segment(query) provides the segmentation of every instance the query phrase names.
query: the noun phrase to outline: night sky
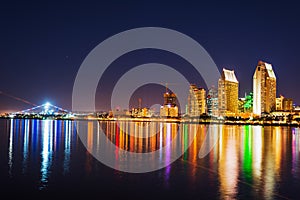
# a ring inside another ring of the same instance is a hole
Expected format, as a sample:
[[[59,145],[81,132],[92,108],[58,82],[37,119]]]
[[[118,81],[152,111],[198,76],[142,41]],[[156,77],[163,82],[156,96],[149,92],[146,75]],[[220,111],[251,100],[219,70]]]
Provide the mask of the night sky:
[[[72,90],[77,71],[88,53],[101,42],[114,34],[133,28],[153,26],[173,29],[181,32],[191,37],[197,41],[206,49],[221,71],[223,68],[234,69],[239,82],[240,97],[252,90],[252,79],[255,68],[259,60],[271,63],[277,77],[277,93],[294,99],[296,104],[300,104],[299,81],[300,69],[299,65],[300,47],[300,8],[295,1],[284,1],[277,3],[270,1],[229,1],[192,3],[185,1],[178,3],[171,1],[166,2],[142,1],[63,1],[36,2],[26,1],[7,1],[0,4],[0,64],[1,68],[0,91],[21,98],[38,105],[48,101],[63,108],[71,109],[72,103]],[[107,91],[97,91],[97,110],[104,110],[108,109],[109,92],[120,75],[136,65],[151,62],[157,62],[177,66],[189,69],[188,64],[176,56],[161,51],[147,50],[130,53],[121,57],[114,62],[106,75]],[[150,87],[146,86],[136,91],[136,97],[143,96],[143,107],[155,103],[163,103],[161,98],[164,87],[152,86],[154,95],[149,96]],[[0,94],[0,111],[22,110],[31,107],[31,105]],[[201,79],[191,76],[191,82],[203,87]],[[132,104],[138,103],[133,99]]]

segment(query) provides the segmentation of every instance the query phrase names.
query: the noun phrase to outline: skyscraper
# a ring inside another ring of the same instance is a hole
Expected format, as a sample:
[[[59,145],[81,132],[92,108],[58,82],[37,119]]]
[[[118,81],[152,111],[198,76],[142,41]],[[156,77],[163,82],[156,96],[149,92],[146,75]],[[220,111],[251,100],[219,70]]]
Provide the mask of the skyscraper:
[[[282,111],[283,109],[282,103],[283,103],[284,96],[280,95],[280,97],[276,98],[276,111]]]
[[[160,116],[163,117],[177,117],[179,116],[178,111],[178,107],[176,103],[177,98],[175,94],[171,92],[166,91],[163,96],[164,98],[164,104],[160,109]]]
[[[276,77],[271,64],[261,61],[259,61],[254,74],[253,79],[253,113],[257,115],[259,115],[262,113],[270,113],[271,111],[275,111],[276,107]]]
[[[198,116],[205,113],[206,111],[206,93],[205,89],[201,88],[198,88],[195,84],[191,84],[190,86],[188,100],[188,112],[189,116],[193,117]]]
[[[238,87],[239,83],[237,79],[233,70],[228,70],[223,68],[223,70],[220,78],[218,84],[218,97],[219,115],[224,116],[233,116],[237,114],[238,112]]]
[[[207,100],[207,112],[209,116],[218,116],[218,92],[216,88],[215,87],[211,87],[208,91]]]
[[[286,111],[292,111],[293,109],[293,99],[291,98],[284,98],[282,104],[283,110]]]

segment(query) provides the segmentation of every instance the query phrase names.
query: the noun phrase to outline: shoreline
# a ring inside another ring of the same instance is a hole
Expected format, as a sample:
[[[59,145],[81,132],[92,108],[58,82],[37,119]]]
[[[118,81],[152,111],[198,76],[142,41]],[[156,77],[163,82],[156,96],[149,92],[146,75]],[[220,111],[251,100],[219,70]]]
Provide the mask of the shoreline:
[[[181,118],[128,118],[124,117],[116,118],[99,118],[95,117],[77,118],[63,118],[49,117],[45,118],[33,117],[24,118],[26,117],[16,117],[12,118],[6,117],[0,117],[0,119],[4,119],[9,120],[9,119],[30,120],[58,120],[85,121],[117,121],[138,122],[154,122],[173,123],[194,124],[216,124],[223,125],[221,124],[228,125],[244,125],[265,126],[281,126],[300,127],[300,122],[282,122],[278,121],[274,122],[266,121],[241,121],[219,120],[205,120],[201,119]]]

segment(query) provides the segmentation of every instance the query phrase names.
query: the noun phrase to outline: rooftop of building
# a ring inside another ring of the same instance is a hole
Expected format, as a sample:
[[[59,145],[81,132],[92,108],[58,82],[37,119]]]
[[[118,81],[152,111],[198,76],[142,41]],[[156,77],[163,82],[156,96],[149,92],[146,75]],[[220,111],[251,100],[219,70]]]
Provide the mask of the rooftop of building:
[[[227,81],[238,83],[238,81],[235,75],[234,70],[230,70],[223,68],[222,77],[225,77],[223,78]]]
[[[259,61],[258,64],[258,66],[260,66],[264,65],[266,67],[266,71],[267,71],[269,77],[271,78],[275,78],[276,80],[276,78],[273,68],[271,64],[263,61]]]

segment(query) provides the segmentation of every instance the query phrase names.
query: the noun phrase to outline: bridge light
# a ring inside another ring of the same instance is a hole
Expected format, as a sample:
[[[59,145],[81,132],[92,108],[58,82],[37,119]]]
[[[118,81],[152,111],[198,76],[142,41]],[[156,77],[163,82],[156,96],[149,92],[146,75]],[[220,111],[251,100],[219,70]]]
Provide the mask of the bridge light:
[[[49,102],[46,102],[44,105],[44,107],[47,111],[51,105]]]

